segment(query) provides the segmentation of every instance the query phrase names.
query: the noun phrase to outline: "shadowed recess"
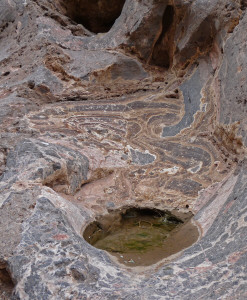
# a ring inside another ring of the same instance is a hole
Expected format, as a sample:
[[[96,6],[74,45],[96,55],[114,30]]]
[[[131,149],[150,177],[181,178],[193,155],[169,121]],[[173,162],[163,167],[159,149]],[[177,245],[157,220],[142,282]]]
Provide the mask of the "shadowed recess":
[[[173,6],[169,5],[168,5],[164,13],[162,21],[162,31],[154,47],[154,49],[152,55],[151,63],[158,66],[166,68],[170,68],[170,55],[171,39],[171,34],[169,34],[174,20],[174,14],[175,14]]]
[[[82,25],[90,31],[96,33],[103,33],[109,31],[113,25],[116,19],[120,16],[125,0],[67,0],[69,1],[62,0],[62,3],[66,10],[66,15],[75,22]]]
[[[10,299],[12,293],[15,285],[8,271],[5,266],[0,266],[0,299]]]

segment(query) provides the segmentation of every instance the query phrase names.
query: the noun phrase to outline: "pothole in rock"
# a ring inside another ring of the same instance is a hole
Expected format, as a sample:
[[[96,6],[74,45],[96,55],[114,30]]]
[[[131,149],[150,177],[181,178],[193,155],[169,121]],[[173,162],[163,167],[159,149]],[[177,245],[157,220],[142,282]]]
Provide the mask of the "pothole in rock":
[[[99,217],[95,221],[88,225],[84,231],[83,236],[88,243],[97,248],[102,249],[117,257],[118,261],[122,264],[133,267],[138,266],[148,266],[156,263],[161,260],[181,251],[194,243],[198,240],[199,234],[198,227],[192,223],[192,213],[184,213],[164,211],[156,209],[146,208],[133,208],[124,208],[111,212],[107,215]]]
[[[61,0],[61,2],[65,8],[67,16],[76,23],[81,24],[87,29],[92,32],[97,33],[103,33],[109,31],[113,25],[116,19],[120,16],[125,0],[73,0]]]

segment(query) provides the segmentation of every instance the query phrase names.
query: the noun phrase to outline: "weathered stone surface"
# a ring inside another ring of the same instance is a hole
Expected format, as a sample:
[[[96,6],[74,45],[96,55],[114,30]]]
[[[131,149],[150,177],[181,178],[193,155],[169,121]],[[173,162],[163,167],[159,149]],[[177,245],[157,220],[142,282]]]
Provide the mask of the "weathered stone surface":
[[[221,103],[220,116],[220,120],[222,123],[229,124],[236,122],[241,121],[239,133],[243,136],[243,141],[247,146],[246,127],[247,129],[246,118],[247,100],[246,74],[245,71],[247,67],[247,60],[246,56],[247,46],[247,42],[243,34],[243,30],[247,23],[247,15],[245,14],[242,19],[239,25],[234,32],[232,38],[227,41],[223,48],[224,56],[222,64],[219,73],[219,80],[222,84],[221,83],[220,95]],[[233,105],[235,109],[230,109]]]
[[[10,290],[13,289],[12,299],[218,299],[246,299],[247,244],[246,187],[246,40],[245,36],[247,18],[245,1],[221,0],[191,1],[171,0],[115,0],[109,5],[107,1],[94,1],[0,0],[0,184],[0,299],[11,299]],[[89,221],[113,208],[119,208],[127,205],[177,209],[184,211],[191,210],[195,215],[195,221],[201,229],[201,238],[191,247],[173,258],[144,270],[132,270],[119,265],[103,251],[93,248],[82,238],[82,232]],[[3,280],[11,282],[8,271],[13,281],[7,288]]]
[[[0,27],[3,31],[3,27],[6,27],[9,22],[13,22],[15,19],[17,15],[16,10],[16,5],[15,1],[11,0],[2,0],[0,5],[1,9],[0,16]]]
[[[34,183],[48,184],[52,186],[57,182],[62,185],[66,186],[65,192],[73,194],[80,188],[82,184],[86,182],[88,169],[88,159],[83,155],[65,147],[58,145],[53,145],[41,140],[26,139],[16,146],[14,150],[9,153],[6,164],[6,170],[1,179],[4,184],[8,182],[21,184],[22,183],[29,183],[36,184]]]

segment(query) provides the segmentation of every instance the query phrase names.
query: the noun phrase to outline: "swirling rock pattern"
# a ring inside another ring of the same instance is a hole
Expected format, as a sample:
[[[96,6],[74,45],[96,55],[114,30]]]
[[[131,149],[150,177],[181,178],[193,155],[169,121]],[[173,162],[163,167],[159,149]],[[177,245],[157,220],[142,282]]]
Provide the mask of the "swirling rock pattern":
[[[12,1],[3,1],[0,17],[0,120],[1,124],[0,159],[0,231],[0,299],[15,299],[247,299],[246,264],[246,152],[246,47],[245,32],[247,19],[245,1],[198,1],[151,1],[141,0],[115,1],[110,10],[105,2],[87,17],[73,6],[84,7],[87,1]],[[129,270],[112,261],[105,252],[91,247],[80,235],[89,221],[111,209],[128,205],[154,207],[165,209],[191,210],[201,231],[200,240],[171,261],[166,261],[144,270]],[[14,286],[12,297],[3,279],[8,270]],[[115,17],[107,24],[104,16],[113,11]],[[113,22],[122,9],[120,16]],[[101,16],[100,23],[95,21]],[[100,9],[106,13],[101,15]]]
[[[194,117],[192,108],[194,105],[194,113],[198,113],[202,119],[204,113],[200,108],[200,92],[192,92],[191,96],[179,89],[172,90],[161,86],[157,92],[141,92],[134,96],[124,96],[116,99],[53,104],[37,113],[31,113],[27,116],[29,127],[42,133],[46,141],[52,141],[47,135],[47,131],[51,134],[66,133],[66,137],[59,142],[66,144],[66,139],[77,138],[75,147],[85,154],[91,162],[91,177],[100,168],[103,176],[114,173],[114,183],[111,179],[111,194],[105,191],[98,200],[124,203],[125,199],[135,202],[154,202],[173,207],[191,205],[199,190],[220,179],[225,177],[225,171],[227,167],[219,151],[207,137],[197,137],[200,133],[200,129],[189,128],[186,134],[181,133],[184,124],[192,125]],[[200,79],[197,71],[187,82],[187,86],[192,79],[192,87],[197,88],[193,81],[194,76]],[[215,160],[221,165],[221,169],[216,167]],[[166,132],[170,132],[170,136],[164,136]],[[203,103],[209,107],[211,103]],[[95,162],[98,155],[99,161]]]

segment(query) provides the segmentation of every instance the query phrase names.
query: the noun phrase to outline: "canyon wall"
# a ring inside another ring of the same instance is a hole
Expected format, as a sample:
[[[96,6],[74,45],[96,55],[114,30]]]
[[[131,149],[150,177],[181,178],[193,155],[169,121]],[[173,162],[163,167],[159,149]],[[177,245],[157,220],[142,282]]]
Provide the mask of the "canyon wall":
[[[0,299],[7,299],[239,299],[247,299],[247,214],[246,156],[247,136],[247,44],[246,35],[247,17],[245,0],[116,0],[112,1],[64,0],[0,0],[0,233]],[[107,253],[91,246],[81,237],[84,227],[96,217],[124,206],[144,207],[192,212],[196,223],[201,229],[200,239],[192,246],[169,261],[163,261],[147,269],[139,270],[123,267],[112,260]]]

